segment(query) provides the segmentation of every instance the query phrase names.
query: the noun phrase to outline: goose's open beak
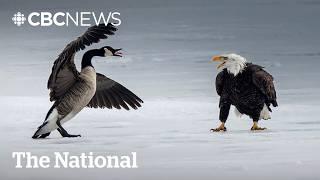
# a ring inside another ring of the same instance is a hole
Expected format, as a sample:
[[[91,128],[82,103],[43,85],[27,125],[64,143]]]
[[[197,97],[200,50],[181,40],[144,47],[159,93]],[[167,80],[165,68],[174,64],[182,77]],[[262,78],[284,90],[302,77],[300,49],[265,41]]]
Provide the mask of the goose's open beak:
[[[114,49],[113,56],[123,57],[122,56],[122,52],[119,51],[123,49],[121,48],[119,49]]]
[[[214,56],[212,59],[212,61],[216,61],[223,62],[217,66],[217,70],[218,69],[223,66],[226,62],[222,56]]]

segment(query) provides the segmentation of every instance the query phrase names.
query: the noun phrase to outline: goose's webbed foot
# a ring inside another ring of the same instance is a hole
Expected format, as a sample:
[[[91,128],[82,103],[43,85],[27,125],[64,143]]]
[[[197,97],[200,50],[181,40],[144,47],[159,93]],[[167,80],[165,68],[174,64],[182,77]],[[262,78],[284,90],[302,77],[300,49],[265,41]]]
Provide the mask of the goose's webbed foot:
[[[81,137],[81,135],[75,135],[69,134],[66,130],[58,128],[57,130],[58,130],[62,137]]]
[[[76,135],[66,134],[68,135],[66,135],[62,137],[81,137],[81,135],[80,134]]]
[[[62,137],[81,137],[81,135],[72,135],[67,132],[61,125],[60,120],[58,120],[56,124],[57,124],[58,128],[57,130],[58,130]]]

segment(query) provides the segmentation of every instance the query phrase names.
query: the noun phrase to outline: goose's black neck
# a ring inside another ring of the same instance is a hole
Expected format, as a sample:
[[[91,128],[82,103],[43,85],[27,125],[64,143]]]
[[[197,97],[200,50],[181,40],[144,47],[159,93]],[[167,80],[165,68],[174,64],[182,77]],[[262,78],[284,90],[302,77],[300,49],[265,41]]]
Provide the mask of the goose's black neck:
[[[89,66],[93,67],[92,63],[91,62],[92,58],[95,56],[102,56],[100,57],[104,56],[104,52],[99,49],[94,49],[90,50],[86,52],[85,53],[83,56],[81,64],[81,69],[85,68],[85,67]]]

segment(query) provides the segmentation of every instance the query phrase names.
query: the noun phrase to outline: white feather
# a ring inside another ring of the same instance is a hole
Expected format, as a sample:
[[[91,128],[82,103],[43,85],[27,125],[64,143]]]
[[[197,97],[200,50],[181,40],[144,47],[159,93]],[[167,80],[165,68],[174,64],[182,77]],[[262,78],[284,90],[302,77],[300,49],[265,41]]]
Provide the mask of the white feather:
[[[61,115],[59,115],[57,110],[55,107],[50,114],[47,119],[44,123],[46,123],[46,122],[48,123],[41,127],[41,128],[37,133],[37,135],[39,135],[51,132],[57,129],[58,127],[56,123],[59,118],[61,118]],[[73,118],[77,113],[71,112],[61,120],[61,124],[63,124]]]
[[[271,116],[268,108],[265,103],[264,106],[261,112],[260,113],[260,119],[262,119],[266,120],[271,119]]]
[[[43,134],[48,133],[56,129],[57,129],[57,127],[56,122],[59,117],[59,116],[58,112],[56,108],[55,107],[49,115],[48,118],[44,121],[45,125],[41,127],[41,128],[37,133],[37,135],[39,135]]]
[[[105,55],[104,53],[105,57],[110,56],[114,55],[113,54],[109,49],[105,48],[104,47]]]
[[[228,72],[234,75],[235,76],[239,73],[243,71],[246,65],[247,60],[243,57],[237,54],[224,54],[226,55],[221,55],[228,58],[225,62],[224,65],[219,68],[219,70],[222,70],[226,68]]]

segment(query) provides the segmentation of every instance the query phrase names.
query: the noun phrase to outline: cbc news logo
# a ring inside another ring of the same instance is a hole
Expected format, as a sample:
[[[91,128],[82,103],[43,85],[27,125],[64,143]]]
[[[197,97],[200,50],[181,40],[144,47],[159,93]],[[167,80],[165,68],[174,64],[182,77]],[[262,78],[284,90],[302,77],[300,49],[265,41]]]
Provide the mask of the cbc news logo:
[[[26,20],[27,19],[23,16],[25,15],[20,12],[17,12],[12,18],[12,19],[15,25],[16,23],[17,26],[21,26]]]
[[[53,13],[49,12],[33,12],[25,16],[25,14],[18,12],[13,15],[12,20],[15,25],[20,26],[26,23],[32,26],[40,26],[44,27],[53,26],[88,26],[97,25],[102,23],[106,24],[110,22],[115,26],[119,26],[121,23],[120,12],[111,12],[107,13],[101,12],[97,13],[87,11],[89,12],[76,12],[72,13],[68,12],[57,12]]]

